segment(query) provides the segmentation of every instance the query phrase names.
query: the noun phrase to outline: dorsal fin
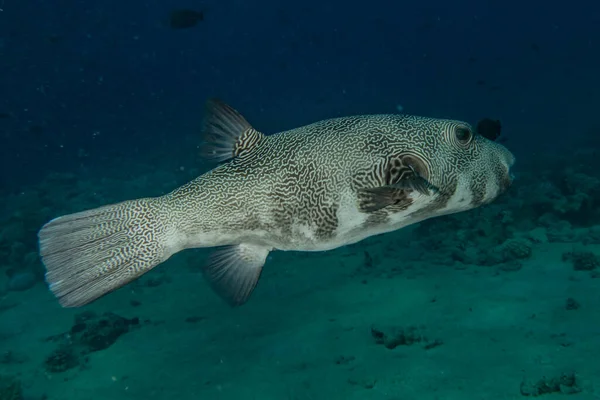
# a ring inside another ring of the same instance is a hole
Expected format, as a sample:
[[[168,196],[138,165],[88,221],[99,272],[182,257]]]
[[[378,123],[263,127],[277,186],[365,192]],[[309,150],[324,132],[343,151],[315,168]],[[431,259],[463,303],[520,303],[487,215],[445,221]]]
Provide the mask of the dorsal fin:
[[[240,113],[225,103],[217,99],[212,99],[206,102],[206,114],[204,124],[204,148],[203,155],[208,158],[221,162],[240,156],[243,153],[250,151],[255,148],[264,137],[262,133],[255,130]]]

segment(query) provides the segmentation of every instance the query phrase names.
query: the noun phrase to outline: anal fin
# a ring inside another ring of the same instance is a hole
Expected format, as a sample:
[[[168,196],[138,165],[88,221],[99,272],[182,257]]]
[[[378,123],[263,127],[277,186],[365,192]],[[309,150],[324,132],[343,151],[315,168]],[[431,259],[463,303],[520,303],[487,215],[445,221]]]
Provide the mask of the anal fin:
[[[267,257],[271,249],[261,246],[246,244],[237,245],[224,247],[214,252],[204,270],[204,274],[207,279],[214,290],[218,294],[230,304],[234,306],[238,306],[243,304],[247,301],[257,284]]]

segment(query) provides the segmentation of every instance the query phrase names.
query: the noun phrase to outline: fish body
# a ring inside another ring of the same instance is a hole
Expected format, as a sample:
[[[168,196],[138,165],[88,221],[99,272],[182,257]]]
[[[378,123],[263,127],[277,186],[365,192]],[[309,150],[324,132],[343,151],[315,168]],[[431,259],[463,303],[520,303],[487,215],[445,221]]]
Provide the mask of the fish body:
[[[187,248],[218,247],[203,271],[213,288],[233,305],[245,303],[257,283],[268,254],[274,250],[323,251],[358,242],[368,237],[396,230],[429,218],[468,210],[493,201],[510,186],[513,156],[506,148],[475,133],[469,124],[459,121],[402,115],[368,115],[336,118],[267,136],[256,130],[235,110],[220,101],[210,101],[206,121],[207,155],[223,163],[165,196],[133,200],[61,217],[51,221],[40,230],[40,252],[47,269],[46,277],[51,289],[64,306],[79,306],[90,302],[138,277],[178,252]]]

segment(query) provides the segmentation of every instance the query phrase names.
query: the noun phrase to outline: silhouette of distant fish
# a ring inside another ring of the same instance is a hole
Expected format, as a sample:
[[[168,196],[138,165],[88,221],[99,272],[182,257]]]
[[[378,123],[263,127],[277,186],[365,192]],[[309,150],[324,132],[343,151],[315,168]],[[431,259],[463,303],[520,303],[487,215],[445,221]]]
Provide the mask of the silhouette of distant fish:
[[[196,26],[200,22],[204,20],[204,16],[202,11],[197,11],[188,9],[172,10],[169,21],[169,24],[172,29],[183,29],[190,28]]]
[[[490,140],[495,141],[501,136],[501,122],[498,120],[493,120],[489,118],[484,118],[478,122],[477,127],[477,133],[486,138]]]

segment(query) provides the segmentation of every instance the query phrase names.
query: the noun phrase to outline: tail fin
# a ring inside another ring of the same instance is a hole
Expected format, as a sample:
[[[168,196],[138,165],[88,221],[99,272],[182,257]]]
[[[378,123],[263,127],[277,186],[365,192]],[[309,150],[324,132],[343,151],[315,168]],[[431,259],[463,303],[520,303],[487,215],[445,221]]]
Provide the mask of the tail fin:
[[[175,227],[165,222],[164,198],[147,198],[119,203],[56,218],[42,227],[38,235],[41,258],[46,268],[46,282],[63,307],[78,307],[91,302],[139,277],[167,259],[182,248],[177,246]]]

